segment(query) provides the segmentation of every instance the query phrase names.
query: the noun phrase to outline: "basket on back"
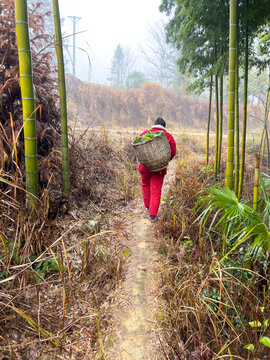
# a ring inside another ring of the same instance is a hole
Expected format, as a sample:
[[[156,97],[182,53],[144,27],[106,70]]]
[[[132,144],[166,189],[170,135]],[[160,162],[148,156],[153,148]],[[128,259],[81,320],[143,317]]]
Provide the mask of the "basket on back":
[[[152,171],[159,171],[167,167],[171,157],[171,149],[168,140],[163,131],[159,131],[154,133],[159,133],[162,135],[159,137],[155,137],[149,141],[145,142],[145,141],[138,143],[133,142],[131,143],[134,148],[136,156],[139,162],[145,166]]]

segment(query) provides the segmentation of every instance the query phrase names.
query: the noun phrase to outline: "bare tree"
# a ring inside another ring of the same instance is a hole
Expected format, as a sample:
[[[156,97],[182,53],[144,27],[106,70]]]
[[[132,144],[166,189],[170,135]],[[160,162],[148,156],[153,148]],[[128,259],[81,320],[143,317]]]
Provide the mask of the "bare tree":
[[[165,22],[161,20],[148,26],[148,35],[143,46],[140,46],[140,51],[147,65],[147,69],[146,69],[148,78],[152,79],[161,85],[167,87],[171,85],[177,71],[176,61],[177,57],[177,51],[172,45],[167,43],[166,39],[165,26]]]
[[[118,44],[115,50],[114,55],[112,59],[110,72],[110,76],[108,79],[111,83],[112,86],[116,86],[124,88],[125,86],[128,75],[130,73],[134,66],[134,57],[129,48],[125,46]]]

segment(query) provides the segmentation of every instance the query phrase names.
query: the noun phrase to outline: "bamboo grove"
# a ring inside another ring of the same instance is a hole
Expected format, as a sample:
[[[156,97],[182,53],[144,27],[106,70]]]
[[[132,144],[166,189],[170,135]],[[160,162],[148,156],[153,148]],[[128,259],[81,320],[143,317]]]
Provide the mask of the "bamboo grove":
[[[15,0],[16,30],[19,58],[20,80],[23,115],[24,142],[25,152],[26,189],[28,193],[28,199],[30,204],[37,204],[34,198],[38,198],[38,177],[37,154],[37,143],[35,113],[36,113],[34,95],[31,51],[29,38],[28,13],[27,0]],[[53,1],[55,28],[55,46],[57,55],[58,63],[59,82],[60,92],[61,130],[62,146],[62,190],[64,196],[68,196],[70,191],[69,176],[68,141],[66,99],[65,79],[63,57],[61,34],[59,9],[58,0]]]
[[[199,92],[209,89],[209,107],[207,123],[206,163],[209,164],[209,139],[211,112],[211,103],[215,101],[215,151],[214,168],[215,178],[218,179],[221,165],[224,126],[223,121],[223,105],[228,96],[227,153],[226,170],[226,186],[235,191],[236,195],[240,198],[243,190],[247,128],[248,80],[248,71],[254,66],[261,71],[269,67],[269,37],[270,5],[269,0],[188,0],[161,0],[160,10],[171,16],[167,26],[167,39],[181,52],[177,63],[180,72],[187,74],[195,80],[189,89]],[[26,187],[29,193],[38,196],[37,171],[34,98],[31,63],[31,50],[29,44],[29,39],[27,13],[27,0],[15,1],[16,13],[16,27],[19,54],[24,130],[26,173]],[[59,9],[58,0],[52,0],[53,7],[55,28],[55,46],[57,55],[60,96],[62,152],[62,172],[63,194],[68,195],[70,191],[69,179],[67,117],[65,86],[65,75],[64,71]],[[264,120],[265,124],[262,137],[261,158],[265,155],[265,147],[269,145],[267,129],[270,97],[268,94]],[[240,95],[243,100],[243,117],[239,119],[239,101]],[[243,95],[239,92],[243,83]],[[223,88],[228,81],[228,90]]]
[[[261,72],[269,67],[269,37],[270,3],[266,0],[219,0],[215,1],[207,0],[174,1],[162,0],[160,10],[171,16],[167,26],[167,39],[180,50],[180,56],[178,60],[179,71],[192,77],[194,81],[189,89],[199,92],[209,89],[209,109],[207,125],[206,160],[207,166],[209,162],[209,138],[211,103],[215,98],[215,123],[216,132],[214,170],[216,179],[219,178],[223,131],[223,115],[224,91],[228,97],[227,155],[226,170],[226,186],[235,191],[236,194],[240,199],[243,189],[247,128],[248,78],[249,69],[256,67]],[[267,128],[269,108],[269,93],[268,93],[261,153],[263,156],[265,147],[268,143]],[[243,100],[243,116],[239,120],[239,101],[240,95]],[[224,90],[224,75],[228,84],[228,89]],[[243,94],[238,90],[243,83]],[[242,134],[239,133],[242,126]]]

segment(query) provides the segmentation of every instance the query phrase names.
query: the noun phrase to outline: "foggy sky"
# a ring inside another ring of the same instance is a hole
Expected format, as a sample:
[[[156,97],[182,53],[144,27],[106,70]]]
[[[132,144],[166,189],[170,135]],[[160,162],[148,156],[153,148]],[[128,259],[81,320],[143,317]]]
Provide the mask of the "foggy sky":
[[[68,0],[59,0],[60,10],[61,17],[73,16],[82,17],[76,26],[76,32],[87,30],[87,31],[76,36],[76,46],[83,48],[90,56],[92,67],[90,76],[87,55],[78,49],[76,57],[76,74],[79,78],[93,82],[103,84],[108,84],[107,79],[112,57],[117,44],[125,45],[131,48],[135,54],[139,44],[143,44],[144,40],[147,35],[147,26],[155,21],[165,17],[158,10],[161,0],[84,0],[78,0],[74,1]],[[64,25],[64,30],[66,34],[72,34],[72,20],[66,19]],[[72,45],[72,36],[68,40],[69,44]],[[72,58],[72,49],[70,46],[69,51]]]

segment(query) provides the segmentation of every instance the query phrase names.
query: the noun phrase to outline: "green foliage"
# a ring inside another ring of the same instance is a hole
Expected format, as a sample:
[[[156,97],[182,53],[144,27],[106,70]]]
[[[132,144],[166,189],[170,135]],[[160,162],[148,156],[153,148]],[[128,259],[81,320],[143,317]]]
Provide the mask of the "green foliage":
[[[228,68],[229,22],[229,0],[192,0],[188,1],[184,0],[162,0],[160,7],[160,11],[165,12],[170,18],[167,27],[167,39],[180,50],[180,56],[177,63],[180,72],[189,74],[198,79],[190,86],[190,90],[195,90],[200,92],[207,85],[206,81],[210,74],[217,74],[226,73]],[[269,63],[269,36],[270,4],[268,0],[256,1],[255,0],[238,2],[238,8],[237,8],[239,23],[238,46],[240,65],[244,62],[245,38],[245,30],[248,25],[249,31],[249,42],[251,47],[250,58],[252,64],[264,69]],[[258,42],[254,41],[255,38],[260,38],[259,46],[260,50],[260,55],[256,48]]]
[[[229,252],[222,258],[220,262],[227,258],[229,254],[241,245],[245,240],[250,240],[248,253],[255,258],[260,254],[261,250],[267,251],[270,246],[270,240],[269,231],[264,221],[258,213],[249,206],[239,201],[233,191],[228,188],[223,188],[219,186],[215,186],[208,189],[204,190],[204,195],[200,196],[194,208],[195,212],[201,211],[201,213],[197,219],[204,227],[209,220],[210,221],[209,232],[214,227],[219,228],[219,234],[224,236],[227,242],[232,246]],[[210,216],[212,213],[212,219],[210,220]]]
[[[221,300],[220,297],[220,292],[215,288],[213,288],[209,291],[206,290],[208,289],[204,289],[202,296],[210,307],[215,313],[217,313],[219,309],[219,304]]]
[[[257,345],[258,347],[260,343],[266,347],[270,348],[270,338],[266,336],[265,337],[265,332],[269,325],[269,319],[266,319],[264,316],[264,312],[265,308],[264,307],[260,307],[260,310],[262,314],[263,318],[263,322],[256,320],[249,322],[249,326],[256,329],[260,329],[260,333],[259,342]],[[250,351],[254,351],[256,348],[257,347],[253,344],[246,344],[244,347],[244,349],[246,349]]]
[[[214,186],[204,190],[199,195],[199,197],[194,209],[195,213],[204,208],[197,220],[201,221],[202,225],[205,225],[211,213],[215,213],[208,230],[210,231],[214,225],[220,228],[220,232],[227,237],[236,229],[240,230],[243,223],[252,224],[261,220],[258,214],[250,207],[238,201],[238,199],[233,191],[228,188],[223,188],[220,186]]]
[[[161,138],[162,134],[159,132],[151,132],[150,129],[147,133],[141,136],[136,136],[136,137],[133,142],[134,144],[141,143],[146,143],[150,141],[155,138]]]
[[[270,348],[270,338],[265,336],[264,336],[260,338],[259,341],[259,342],[265,346]]]
[[[255,348],[256,347],[252,344],[248,344],[244,346],[244,350],[245,349],[253,351]]]
[[[58,264],[57,264],[56,260],[52,259],[47,259],[49,260],[41,261],[37,262],[34,266],[34,269],[38,275],[36,278],[37,282],[42,282],[43,278],[50,272],[59,270]],[[63,271],[63,268],[62,269]]]
[[[147,81],[144,74],[142,72],[136,71],[132,71],[134,72],[129,73],[126,80],[126,88],[129,89],[135,88],[137,89],[141,88],[142,85],[147,82]]]
[[[189,89],[201,92],[209,82],[210,73],[218,74],[227,71],[228,33],[228,16],[229,12],[228,1],[221,0],[215,1],[204,0],[196,1],[172,1],[163,0],[159,10],[171,15],[174,11],[174,16],[172,16],[167,26],[167,39],[171,42],[180,50],[180,56],[177,63],[180,72],[190,74],[199,80],[194,81],[194,85],[190,85]]]

